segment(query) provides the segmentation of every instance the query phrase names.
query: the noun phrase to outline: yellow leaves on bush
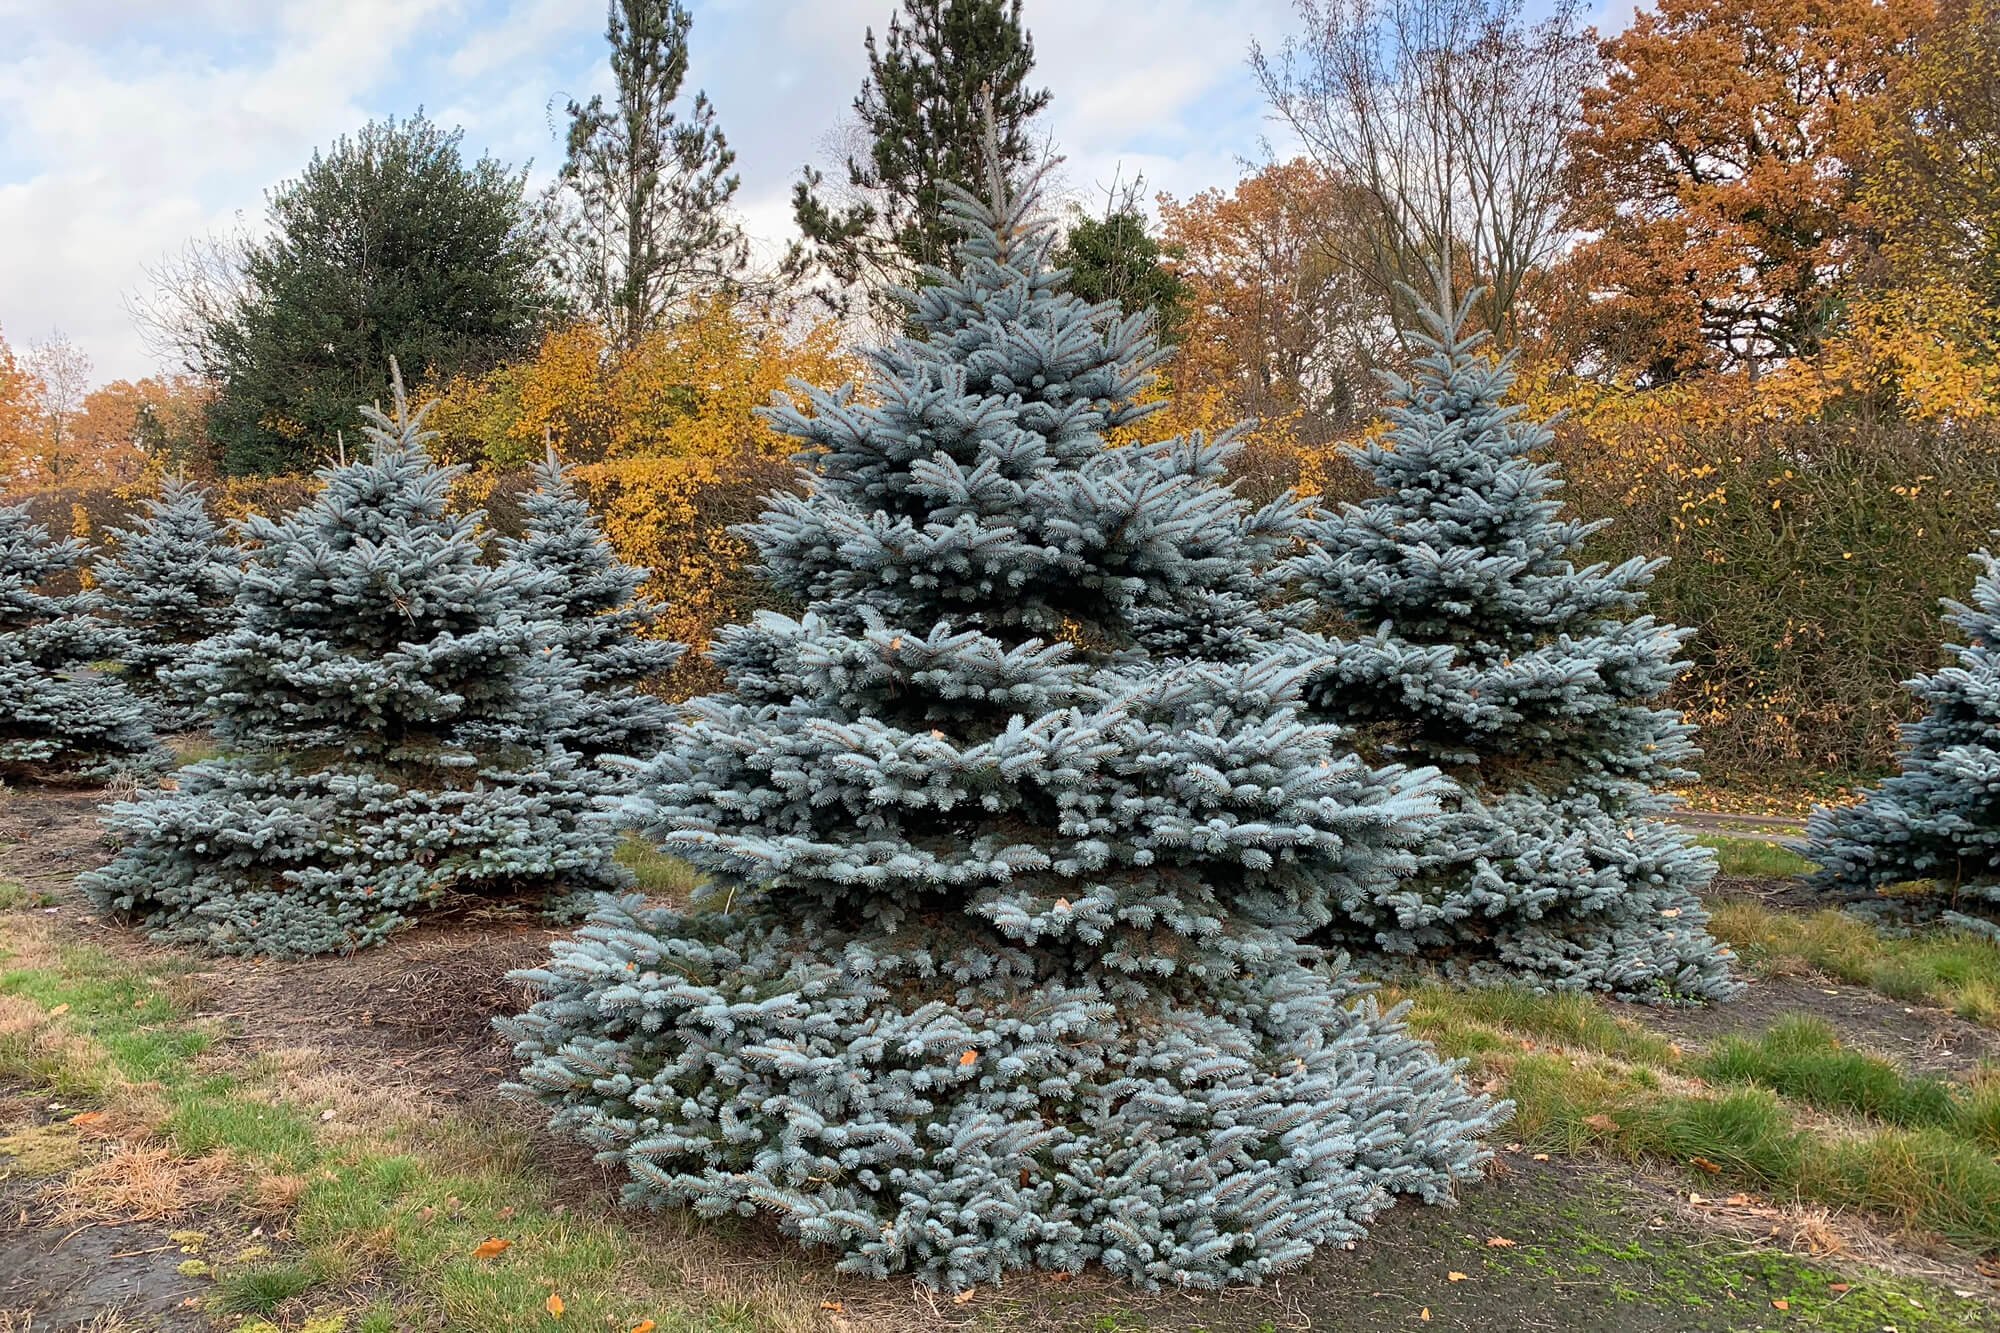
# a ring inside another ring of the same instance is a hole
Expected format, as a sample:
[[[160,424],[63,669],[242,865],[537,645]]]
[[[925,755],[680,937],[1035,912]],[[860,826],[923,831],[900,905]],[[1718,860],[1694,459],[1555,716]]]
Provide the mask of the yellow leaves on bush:
[[[841,350],[835,325],[823,322],[795,336],[718,298],[619,353],[600,329],[584,323],[548,333],[534,359],[475,379],[457,378],[429,388],[438,401],[429,421],[441,434],[437,455],[456,461],[482,461],[500,468],[520,467],[541,458],[546,438],[567,462],[588,463],[624,458],[722,457],[741,452],[785,458],[795,445],[769,428],[756,413],[794,378],[828,386],[852,378],[855,367]]]
[[[575,469],[574,480],[602,519],[606,534],[623,559],[653,573],[647,589],[670,605],[659,633],[701,649],[720,625],[752,610],[752,588],[744,569],[750,549],[727,529],[758,517],[765,494],[792,483],[795,442],[774,432],[756,412],[794,380],[829,386],[853,378],[856,367],[841,350],[833,324],[819,324],[799,336],[717,299],[620,353],[595,326],[576,325],[549,333],[534,359],[475,379],[457,378],[430,389],[439,398],[429,421],[442,435],[434,450],[440,458],[486,464],[460,480],[453,501],[464,508],[494,503],[501,476],[542,457],[546,441]]]
[[[726,456],[615,458],[575,469],[574,481],[600,516],[606,535],[625,561],[651,570],[647,590],[669,604],[659,632],[702,649],[719,625],[745,617],[752,608],[753,592],[746,569],[751,549],[728,529],[757,518],[765,495],[792,482],[791,467],[767,456],[740,453]]]

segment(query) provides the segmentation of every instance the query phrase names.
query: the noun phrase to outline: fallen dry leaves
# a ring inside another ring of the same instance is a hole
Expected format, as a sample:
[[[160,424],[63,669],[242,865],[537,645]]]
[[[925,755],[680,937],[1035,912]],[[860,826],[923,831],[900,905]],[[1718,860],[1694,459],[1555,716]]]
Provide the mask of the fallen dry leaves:
[[[490,1237],[474,1247],[471,1253],[474,1258],[484,1260],[494,1259],[512,1247],[513,1241],[498,1237]]]

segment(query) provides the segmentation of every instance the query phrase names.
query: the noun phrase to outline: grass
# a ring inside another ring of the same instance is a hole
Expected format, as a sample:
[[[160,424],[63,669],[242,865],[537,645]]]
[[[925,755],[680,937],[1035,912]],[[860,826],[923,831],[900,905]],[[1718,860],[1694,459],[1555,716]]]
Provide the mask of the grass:
[[[1693,839],[1697,844],[1715,851],[1720,874],[1731,877],[1767,879],[1801,877],[1812,873],[1818,868],[1813,862],[1784,846],[1756,839],[1704,834]]]
[[[1859,1115],[1905,1127],[1942,1129],[1992,1153],[2000,1153],[2000,1070],[1983,1071],[1961,1089],[1936,1078],[1910,1078],[1890,1061],[1845,1047],[1828,1024],[1808,1016],[1796,1016],[1783,1020],[1758,1038],[1731,1037],[1720,1043],[1697,1064],[1704,1076],[1719,1082],[1759,1085],[1821,1110]]]
[[[1866,987],[1895,998],[1939,1005],[1974,1021],[2000,1027],[2000,943],[1969,932],[1927,930],[1904,936],[1886,935],[1854,916],[1832,909],[1810,914],[1778,912],[1752,901],[1729,899],[1712,905],[1711,932],[1734,947],[1749,968],[1763,975],[1819,974]]]
[[[631,1329],[651,1320],[658,1333],[825,1328],[826,1261],[744,1246],[729,1230],[674,1218],[637,1220],[566,1193],[535,1142],[511,1121],[452,1111],[328,1071],[296,1052],[269,1051],[245,1060],[189,1013],[186,970],[162,955],[140,960],[66,942],[42,913],[0,911],[0,1082],[112,1120],[58,1120],[0,1148],[0,1168],[62,1176],[77,1218],[112,1217],[141,1192],[164,1225],[205,1225],[218,1210],[242,1234],[214,1241],[199,1255],[212,1311],[242,1330],[387,1330],[410,1327],[512,1330]],[[1797,1024],[1695,1054],[1586,997],[1419,986],[1403,991],[1415,1029],[1471,1062],[1470,1076],[1518,1103],[1507,1137],[1533,1149],[1681,1166],[1704,1191],[1712,1180],[1842,1210],[1858,1210],[2000,1254],[2000,1076],[1960,1088],[1906,1078],[1882,1062],[1843,1049],[1830,1031]],[[1696,1257],[1677,1249],[1591,1256],[1589,1236],[1545,1256],[1523,1231],[1519,1251],[1468,1253],[1457,1268],[1523,1282],[1599,1280],[1592,1272],[1687,1271],[1691,1303],[1739,1288],[1745,1263],[1777,1265],[1767,1283],[1828,1329],[1952,1329],[1950,1298],[1923,1286],[1831,1292],[1825,1272],[1782,1256]],[[687,882],[687,869],[638,845],[626,850],[655,893]],[[1875,940],[1870,958],[1909,961],[1922,940]],[[1621,1294],[1607,1285],[1605,1299],[1658,1303],[1659,1290]],[[1938,1316],[1870,1302],[1924,1300]],[[1120,1311],[1111,1327],[1146,1328],[1145,1318]],[[1098,1293],[1086,1319],[1119,1297]]]
[[[0,911],[45,907],[54,904],[54,896],[44,892],[30,889],[23,885],[12,881],[0,881]]]
[[[0,913],[0,1086],[26,1087],[93,1122],[57,1121],[50,1131],[65,1144],[7,1140],[0,1165],[69,1167],[115,1123],[152,1148],[115,1150],[105,1161],[101,1193],[70,1200],[84,1217],[125,1207],[134,1164],[142,1168],[148,1207],[161,1217],[217,1208],[240,1218],[242,1232],[279,1218],[284,1252],[236,1260],[204,1257],[200,1269],[215,1282],[209,1303],[218,1314],[264,1316],[298,1328],[300,1318],[339,1316],[342,1329],[433,1327],[547,1331],[562,1326],[629,1329],[651,1319],[660,1333],[816,1327],[825,1267],[781,1258],[746,1266],[715,1234],[654,1223],[638,1234],[622,1213],[574,1210],[517,1128],[474,1116],[450,1115],[286,1061],[225,1064],[211,1031],[186,1013],[177,969],[61,944],[41,917]],[[490,1258],[475,1252],[491,1237],[509,1244]],[[551,1294],[563,1297],[562,1323],[548,1313]]]
[[[685,861],[664,852],[635,835],[628,835],[617,850],[617,861],[635,874],[640,891],[684,904],[701,882],[700,874]]]
[[[1836,1209],[1860,1209],[1905,1227],[1929,1231],[1986,1254],[2000,1254],[2000,1073],[1983,1075],[1964,1088],[1904,1076],[1889,1063],[1842,1048],[1830,1030],[1805,1020],[1785,1022],[1758,1038],[1727,1041],[1699,1056],[1604,1010],[1586,998],[1506,989],[1464,992],[1427,984],[1409,991],[1412,1027],[1450,1054],[1470,1058],[1475,1081],[1495,1086],[1517,1105],[1506,1135],[1528,1147],[1571,1156],[1597,1151],[1682,1169]],[[1830,1126],[1814,1112],[1839,1112],[1853,1122]],[[1719,1092],[1702,1086],[1702,1077],[1724,1086]]]

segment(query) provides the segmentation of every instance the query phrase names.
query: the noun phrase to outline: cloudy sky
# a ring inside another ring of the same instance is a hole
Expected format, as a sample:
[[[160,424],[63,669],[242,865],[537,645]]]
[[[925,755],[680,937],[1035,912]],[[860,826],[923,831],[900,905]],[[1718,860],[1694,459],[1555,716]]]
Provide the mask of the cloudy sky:
[[[98,380],[145,375],[156,368],[126,314],[125,299],[143,286],[143,269],[196,235],[228,226],[239,212],[255,220],[267,188],[295,173],[315,148],[377,116],[425,109],[434,120],[465,127],[467,148],[549,173],[560,154],[555,125],[565,100],[608,83],[599,0],[0,0],[0,247],[0,332],[16,348],[62,332],[91,355]],[[1085,192],[1121,171],[1178,194],[1233,181],[1269,129],[1246,57],[1252,37],[1273,43],[1290,29],[1288,0],[1027,0],[1024,10],[1038,49],[1039,79],[1055,93],[1050,119],[1071,188]],[[863,29],[886,24],[894,0],[694,0],[692,87],[706,88],[740,160],[742,211],[753,237],[777,249],[789,228],[788,192],[804,161],[821,159],[865,72]]]

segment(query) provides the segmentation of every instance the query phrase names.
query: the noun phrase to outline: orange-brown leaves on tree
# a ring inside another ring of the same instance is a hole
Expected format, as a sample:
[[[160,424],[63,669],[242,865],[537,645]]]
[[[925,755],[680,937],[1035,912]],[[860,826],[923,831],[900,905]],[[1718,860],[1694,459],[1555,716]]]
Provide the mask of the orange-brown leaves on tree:
[[[1595,237],[1576,255],[1576,280],[1613,293],[1593,308],[1586,342],[1597,356],[1658,378],[1744,363],[1754,367],[1815,351],[1825,335],[1832,297],[1867,252],[1856,204],[1856,164],[1865,147],[1869,100],[1879,95],[1929,9],[1930,0],[1661,0],[1602,47],[1610,69],[1605,83],[1585,94],[1583,122],[1573,138],[1579,187],[1572,223]]]
[[[1275,492],[1290,484],[1326,490],[1332,442],[1356,433],[1371,418],[1379,396],[1373,370],[1393,356],[1393,341],[1378,318],[1379,296],[1338,259],[1327,238],[1362,224],[1355,199],[1319,166],[1304,158],[1267,167],[1241,181],[1233,191],[1207,190],[1183,202],[1161,198],[1164,243],[1188,292],[1181,342],[1168,371],[1174,406],[1140,427],[1150,435],[1219,430],[1247,417],[1259,422],[1238,465],[1256,492]]]

